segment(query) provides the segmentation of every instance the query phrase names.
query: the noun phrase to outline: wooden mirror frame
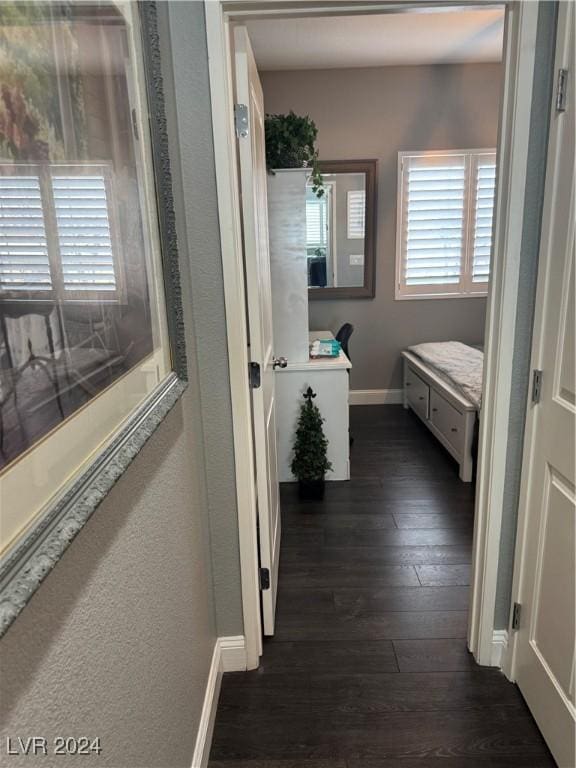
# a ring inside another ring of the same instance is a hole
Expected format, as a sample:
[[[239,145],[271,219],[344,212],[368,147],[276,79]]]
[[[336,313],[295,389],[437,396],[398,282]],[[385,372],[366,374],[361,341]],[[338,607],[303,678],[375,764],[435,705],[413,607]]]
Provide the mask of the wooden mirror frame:
[[[363,286],[312,288],[307,289],[309,300],[355,299],[375,298],[376,237],[376,222],[377,188],[376,176],[378,160],[372,159],[366,160],[349,160],[319,161],[320,173],[327,174],[350,173],[364,173],[366,180],[366,198],[364,262],[364,282]]]

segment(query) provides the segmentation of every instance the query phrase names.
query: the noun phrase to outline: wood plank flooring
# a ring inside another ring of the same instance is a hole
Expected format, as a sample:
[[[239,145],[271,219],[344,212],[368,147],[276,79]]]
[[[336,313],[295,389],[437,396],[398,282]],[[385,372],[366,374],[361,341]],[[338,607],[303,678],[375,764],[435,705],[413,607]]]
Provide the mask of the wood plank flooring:
[[[299,504],[294,485],[282,487],[282,546],[276,636],[265,641],[260,669],[247,673],[229,673],[224,676],[211,755],[210,768],[542,768],[555,765],[517,689],[497,670],[477,667],[465,646],[474,500],[472,485],[459,482],[456,465],[414,415],[397,406],[363,406],[351,408],[352,478],[349,483],[329,483],[324,503]]]

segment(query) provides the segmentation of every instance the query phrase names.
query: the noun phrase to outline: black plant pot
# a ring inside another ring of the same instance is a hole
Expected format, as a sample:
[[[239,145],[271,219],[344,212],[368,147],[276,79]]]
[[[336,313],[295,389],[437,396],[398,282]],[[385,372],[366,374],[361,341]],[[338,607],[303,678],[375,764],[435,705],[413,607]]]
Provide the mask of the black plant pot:
[[[299,498],[304,501],[318,501],[324,499],[325,485],[325,479],[321,479],[317,480],[299,480]]]

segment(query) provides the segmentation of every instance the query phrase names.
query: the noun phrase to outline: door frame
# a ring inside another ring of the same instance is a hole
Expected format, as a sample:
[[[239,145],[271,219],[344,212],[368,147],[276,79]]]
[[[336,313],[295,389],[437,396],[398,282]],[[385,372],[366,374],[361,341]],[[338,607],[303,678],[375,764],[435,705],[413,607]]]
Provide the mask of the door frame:
[[[484,405],[479,445],[468,646],[479,664],[497,666],[494,621],[508,436],[508,422],[512,383],[512,368],[520,262],[537,23],[539,3],[507,0],[504,50],[505,78],[500,116],[498,156],[499,179],[496,198],[493,258],[487,308],[484,378]],[[217,190],[223,269],[233,422],[242,596],[247,669],[257,668],[262,650],[258,569],[257,522],[250,395],[248,381],[248,333],[245,314],[245,297],[236,142],[233,115],[233,98],[230,24],[251,18],[369,14],[422,11],[429,7],[478,7],[486,4],[469,0],[410,0],[371,2],[334,0],[306,6],[292,0],[277,0],[273,3],[256,0],[204,0],[205,9]]]
[[[546,177],[542,225],[542,238],[540,244],[537,285],[530,370],[542,369],[541,362],[546,339],[543,334],[544,322],[545,295],[547,288],[547,275],[553,255],[549,243],[553,233],[554,211],[551,201],[556,193],[558,166],[562,161],[558,153],[559,133],[554,130],[552,122],[547,149]],[[526,410],[522,467],[511,601],[521,604],[526,564],[525,553],[527,543],[529,514],[528,496],[531,485],[537,406],[529,401]],[[572,5],[564,4],[559,8],[558,27],[554,60],[554,72],[566,67],[572,77],[573,62],[570,57],[570,25],[574,23],[575,14]],[[517,669],[517,645],[518,633],[513,630],[510,617],[509,630],[509,646],[505,671],[510,680],[515,681]],[[558,117],[554,104],[550,106],[550,115]]]

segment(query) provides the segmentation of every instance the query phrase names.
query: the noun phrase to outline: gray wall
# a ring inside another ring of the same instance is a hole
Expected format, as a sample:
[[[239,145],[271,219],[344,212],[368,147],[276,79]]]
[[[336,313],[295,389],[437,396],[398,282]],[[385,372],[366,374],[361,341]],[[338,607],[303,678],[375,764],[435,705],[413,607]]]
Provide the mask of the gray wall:
[[[465,299],[394,301],[397,176],[397,153],[401,150],[412,150],[491,147],[496,146],[501,82],[501,67],[497,64],[397,67],[365,69],[261,72],[266,112],[285,112],[292,109],[299,114],[310,114],[319,129],[318,146],[322,160],[377,158],[379,162],[377,232],[376,297],[372,300],[310,301],[310,329],[337,329],[346,320],[356,325],[350,348],[354,367],[351,374],[351,389],[399,388],[402,384],[399,352],[408,344],[426,341],[454,339],[470,343],[483,340],[486,301],[482,298]]]
[[[202,2],[175,2],[170,5],[170,31],[172,62],[168,56],[168,46],[164,48],[163,72],[167,91],[174,88],[179,97],[168,99],[168,126],[172,144],[173,175],[177,218],[182,224],[179,231],[180,249],[188,252],[192,299],[192,315],[197,341],[198,378],[202,403],[201,418],[207,459],[205,467],[208,498],[218,636],[243,634],[237,512],[236,503],[234,457],[225,311],[213,147],[209,82],[203,7]],[[166,15],[166,4],[159,4],[162,20]]]
[[[8,735],[89,735],[102,737],[102,755],[80,758],[83,766],[190,768],[191,761],[215,637],[219,634],[242,634],[230,413],[224,337],[224,318],[208,102],[203,5],[198,2],[172,4],[174,44],[173,57],[178,66],[178,116],[181,122],[182,172],[173,158],[190,374],[190,387],[95,513],[0,643],[1,698],[0,702],[1,744]],[[62,759],[12,757],[12,766],[59,765]],[[174,99],[167,71],[168,118],[172,139],[176,135]],[[164,50],[169,50],[166,28],[167,5],[159,4]]]
[[[522,240],[522,255],[519,274],[519,287],[513,359],[513,383],[509,416],[509,435],[506,463],[507,480],[504,494],[495,613],[495,629],[503,629],[508,627],[510,609],[521,473],[526,406],[530,382],[530,364],[542,211],[544,191],[550,107],[553,89],[555,31],[557,7],[556,2],[541,2],[539,10],[537,40],[537,50],[533,88],[525,212]]]

